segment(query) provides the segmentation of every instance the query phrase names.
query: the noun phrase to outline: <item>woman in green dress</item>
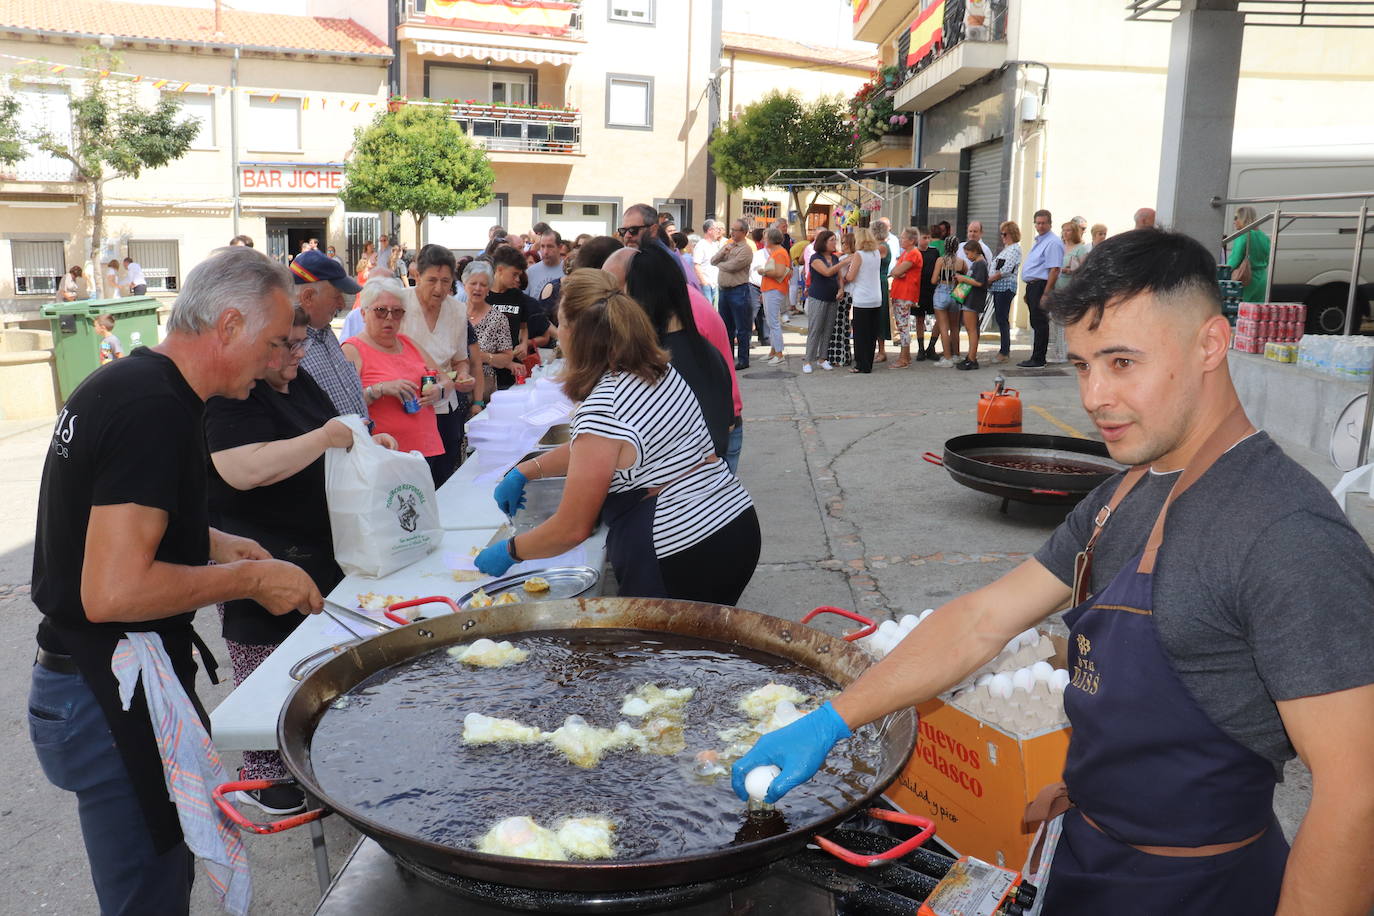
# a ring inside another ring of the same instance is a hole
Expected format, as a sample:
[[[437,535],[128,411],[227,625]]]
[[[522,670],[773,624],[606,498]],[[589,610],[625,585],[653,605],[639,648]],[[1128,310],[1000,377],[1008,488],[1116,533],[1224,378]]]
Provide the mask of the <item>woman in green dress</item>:
[[[1270,240],[1264,232],[1257,228],[1253,228],[1234,241],[1227,264],[1234,272],[1248,256],[1251,275],[1243,288],[1242,302],[1263,302],[1265,298],[1271,246]],[[1246,205],[1238,208],[1234,218],[1233,227],[1237,230],[1257,220],[1257,214],[1253,207]]]

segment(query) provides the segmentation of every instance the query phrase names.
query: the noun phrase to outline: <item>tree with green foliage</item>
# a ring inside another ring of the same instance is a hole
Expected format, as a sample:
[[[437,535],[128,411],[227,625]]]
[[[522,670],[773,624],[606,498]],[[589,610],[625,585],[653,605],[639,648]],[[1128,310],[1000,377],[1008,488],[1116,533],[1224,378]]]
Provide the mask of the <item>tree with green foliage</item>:
[[[748,107],[737,117],[718,128],[710,144],[716,173],[732,192],[741,188],[763,186],[777,169],[847,169],[858,165],[857,147],[844,100],[837,96],[803,101],[797,93],[773,91]],[[808,196],[804,206],[798,189],[789,189],[793,208],[804,215],[819,195],[819,190],[806,189]]]
[[[85,204],[90,233],[89,255],[94,265],[99,265],[102,255],[105,186],[110,180],[139,177],[144,169],[161,167],[184,156],[202,127],[196,118],[180,118],[180,107],[172,96],[164,95],[150,108],[141,103],[138,84],[123,80],[90,78],[81,93],[71,98],[72,131],[69,139],[44,130],[30,132],[26,138],[43,152],[72,162],[75,180],[85,185]],[[118,56],[97,47],[84,54],[83,66],[106,72],[119,69]]]
[[[494,173],[486,155],[449,116],[446,107],[408,104],[393,112],[380,112],[369,126],[356,130],[354,147],[346,162],[346,184],[341,196],[349,209],[407,212],[414,218],[417,243],[427,215],[448,216],[487,205],[493,198]]]
[[[8,96],[0,98],[0,164],[12,165],[27,157],[27,153],[24,147],[24,137],[19,118],[20,107],[17,100]]]

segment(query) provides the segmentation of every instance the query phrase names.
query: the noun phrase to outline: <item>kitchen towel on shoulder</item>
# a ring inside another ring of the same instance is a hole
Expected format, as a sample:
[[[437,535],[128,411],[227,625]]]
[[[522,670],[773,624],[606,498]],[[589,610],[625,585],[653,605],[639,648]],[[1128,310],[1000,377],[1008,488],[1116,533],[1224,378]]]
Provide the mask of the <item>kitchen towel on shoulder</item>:
[[[436,549],[442,537],[434,488],[427,462],[419,452],[395,452],[373,442],[363,422],[357,416],[337,417],[351,429],[355,438],[350,449],[331,448],[326,451],[326,493],[336,562],[346,574],[375,578],[387,575],[428,555]]]

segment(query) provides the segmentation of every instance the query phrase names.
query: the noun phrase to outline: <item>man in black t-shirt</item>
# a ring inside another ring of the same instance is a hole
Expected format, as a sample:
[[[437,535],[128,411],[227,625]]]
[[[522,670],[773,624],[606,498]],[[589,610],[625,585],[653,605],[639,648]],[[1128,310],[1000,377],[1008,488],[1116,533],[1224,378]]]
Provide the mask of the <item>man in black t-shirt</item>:
[[[551,336],[547,306],[525,294],[520,287],[520,278],[526,266],[524,255],[509,245],[496,248],[492,253],[493,279],[487,300],[491,307],[503,313],[508,320],[516,359],[523,359],[533,348],[547,346]],[[510,370],[496,369],[499,387],[507,387],[515,381]]]
[[[934,305],[933,300],[936,283],[936,275],[939,268],[940,252],[931,245],[931,234],[927,229],[920,229],[918,248],[922,256],[922,269],[919,305],[913,312],[923,324],[926,317],[934,315]],[[931,339],[925,350],[925,357],[932,360],[936,358],[935,349],[938,335],[932,331]]]
[[[141,684],[124,712],[110,664],[117,645],[129,631],[158,634],[176,675],[208,729],[208,718],[195,695],[192,618],[197,608],[236,598],[252,598],[275,614],[319,611],[321,595],[301,568],[275,559],[250,539],[226,535],[209,527],[203,419],[204,401],[211,396],[245,398],[270,361],[281,358],[291,323],[291,274],[251,247],[219,248],[187,274],[161,344],[102,367],[76,388],[58,419],[41,481],[31,595],[41,613],[29,711],[31,737],[45,773],[56,786],[77,794],[82,831],[102,912],[188,913],[192,859],[182,836]],[[213,677],[212,659],[202,644],[201,653]]]

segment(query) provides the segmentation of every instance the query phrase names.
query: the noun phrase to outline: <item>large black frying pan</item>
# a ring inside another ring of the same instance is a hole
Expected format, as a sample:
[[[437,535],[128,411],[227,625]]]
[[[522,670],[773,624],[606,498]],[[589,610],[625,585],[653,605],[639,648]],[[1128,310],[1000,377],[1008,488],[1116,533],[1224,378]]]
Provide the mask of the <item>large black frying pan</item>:
[[[624,598],[586,598],[520,604],[441,615],[354,644],[314,670],[296,687],[283,708],[278,725],[278,743],[286,765],[308,796],[338,814],[393,855],[441,872],[509,886],[570,891],[629,891],[701,882],[755,869],[792,853],[877,798],[900,773],[915,746],[916,719],[910,708],[889,716],[881,729],[880,760],[875,761],[876,780],[865,795],[821,820],[789,826],[785,833],[728,846],[708,853],[669,859],[615,860],[588,863],[544,861],[492,855],[435,843],[393,829],[329,796],[316,779],[311,754],[312,734],[327,706],[377,671],[437,649],[482,637],[499,638],[539,631],[578,628],[612,628],[674,634],[759,650],[791,660],[844,687],[858,677],[872,661],[866,653],[845,640],[795,622],[736,608],[673,600]],[[266,829],[239,821],[259,832],[276,832],[282,822]],[[311,812],[288,820],[288,825],[305,822]],[[891,854],[904,853],[913,841],[907,841]],[[455,709],[453,728],[461,728],[461,717]],[[222,793],[239,784],[220,787]]]
[[[1048,505],[1073,505],[1125,467],[1111,459],[1105,444],[1093,440],[1056,436],[1014,433],[978,433],[955,437],[946,442],[942,457],[926,452],[925,460],[944,467],[953,479],[967,487],[1009,500]],[[1056,472],[1051,468],[1056,465],[1066,469],[1072,466],[1078,473]],[[1040,465],[1043,469],[1035,469],[1027,465]],[[1002,461],[1022,466],[1008,466]]]

